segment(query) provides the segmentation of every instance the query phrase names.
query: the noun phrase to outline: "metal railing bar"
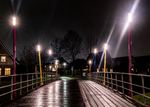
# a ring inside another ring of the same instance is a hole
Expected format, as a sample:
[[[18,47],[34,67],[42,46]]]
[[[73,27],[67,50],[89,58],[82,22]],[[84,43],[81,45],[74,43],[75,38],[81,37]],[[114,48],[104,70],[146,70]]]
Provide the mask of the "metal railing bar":
[[[118,74],[122,75],[120,74],[128,75],[141,76],[146,77],[150,77],[150,75],[140,74],[135,74],[131,73],[130,75],[130,73],[126,73],[114,72],[104,72],[106,73]],[[102,71],[98,72],[95,73],[100,73],[104,74],[105,73]]]

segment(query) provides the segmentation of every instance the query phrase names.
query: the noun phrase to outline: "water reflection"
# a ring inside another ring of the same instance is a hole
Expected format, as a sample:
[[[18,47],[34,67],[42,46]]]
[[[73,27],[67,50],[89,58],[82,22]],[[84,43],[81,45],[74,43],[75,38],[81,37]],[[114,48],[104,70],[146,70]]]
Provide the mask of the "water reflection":
[[[19,105],[19,106],[23,107],[22,106],[34,107],[33,106],[39,107],[37,106],[44,107],[73,107],[71,106],[78,107],[84,107],[83,101],[81,96],[80,93],[77,82],[75,79],[68,78],[64,77],[64,79],[62,76],[61,80],[53,82],[42,87],[32,92],[26,96],[23,97],[17,101],[13,103],[10,103],[12,104],[7,106],[9,107],[14,106],[14,107]]]

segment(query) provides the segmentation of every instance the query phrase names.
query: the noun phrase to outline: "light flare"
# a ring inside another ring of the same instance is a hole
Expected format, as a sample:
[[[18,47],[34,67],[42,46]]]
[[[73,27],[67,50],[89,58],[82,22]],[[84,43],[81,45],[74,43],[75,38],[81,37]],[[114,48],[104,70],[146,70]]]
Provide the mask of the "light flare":
[[[40,50],[41,52],[41,48],[40,45],[37,46],[39,52]]]
[[[130,20],[127,20],[124,26],[124,29],[122,31],[120,37],[119,35],[119,39],[116,49],[114,56],[116,56],[118,52],[118,50],[124,35],[128,27],[130,22],[128,21]],[[135,1],[130,12],[130,14],[132,17],[134,13],[136,8],[137,8],[138,5],[140,0],[135,0]]]
[[[13,17],[13,26],[17,25],[16,24],[16,17]]]
[[[95,55],[97,53],[97,49],[95,47],[94,51]]]
[[[105,50],[107,50],[107,44],[105,44],[104,47]]]
[[[116,21],[115,21],[112,28],[107,40],[106,44],[108,44],[114,30],[116,23]],[[102,61],[104,57],[105,50],[104,49],[100,60],[100,62],[98,68],[99,71],[102,63]]]

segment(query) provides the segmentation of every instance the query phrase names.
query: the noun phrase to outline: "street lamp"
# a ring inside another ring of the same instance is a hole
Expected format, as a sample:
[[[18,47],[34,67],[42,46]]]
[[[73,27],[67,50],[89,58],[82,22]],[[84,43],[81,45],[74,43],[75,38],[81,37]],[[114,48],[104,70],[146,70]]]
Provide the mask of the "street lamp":
[[[51,83],[52,81],[52,63],[51,58],[52,50],[49,50],[50,59],[51,71]]]
[[[39,56],[39,60],[40,72],[41,84],[42,85],[43,85],[42,78],[42,72],[41,63],[41,59],[40,54],[41,48],[39,44],[37,47],[38,48]]]
[[[64,74],[68,74],[66,72],[66,66],[65,68],[66,64],[65,62],[63,63],[64,67]]]
[[[15,29],[16,25],[16,17],[13,17],[13,69],[14,75],[16,74],[16,27]],[[14,81],[14,85],[16,82],[16,76],[13,76],[15,77],[12,79],[14,79],[13,83]],[[14,96],[15,98],[17,94],[15,93],[17,92],[14,92]],[[15,85],[14,86],[14,91],[16,89],[16,85]]]
[[[131,82],[130,77],[130,73],[132,73],[131,69],[132,67],[132,63],[131,59],[132,61],[131,56],[131,25],[132,17],[131,13],[128,14],[129,28],[129,44],[128,42],[129,48],[129,91],[128,95],[131,96],[131,92],[130,89],[131,91],[131,87],[130,80]]]
[[[57,70],[58,66],[58,62],[57,59],[55,63],[56,67],[56,78],[58,81],[58,68]]]
[[[92,62],[93,61],[89,60],[89,77],[91,81],[91,66]]]
[[[104,63],[104,74],[103,85],[105,85],[105,77],[106,65],[106,56],[107,44],[105,44],[104,47],[105,52]]]
[[[96,72],[96,57],[97,49],[95,47],[94,52],[94,72]],[[94,77],[95,79],[95,76]]]

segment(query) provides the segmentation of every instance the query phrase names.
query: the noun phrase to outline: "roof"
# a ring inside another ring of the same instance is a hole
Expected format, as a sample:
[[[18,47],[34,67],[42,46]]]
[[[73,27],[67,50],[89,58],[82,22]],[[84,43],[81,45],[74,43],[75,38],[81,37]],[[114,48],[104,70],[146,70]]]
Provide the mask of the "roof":
[[[3,48],[8,54],[11,58],[13,60],[14,59],[10,52],[8,50],[0,40],[0,44]],[[19,64],[17,61],[15,62],[18,64]]]
[[[123,56],[125,57],[121,57],[113,58],[114,63],[115,62],[122,62],[128,64],[129,60],[129,57],[127,56]],[[132,63],[135,63],[137,66],[137,61],[135,57],[132,56]]]
[[[59,58],[57,59],[59,64],[63,64],[64,62],[69,65],[69,63],[61,57],[62,58]],[[52,60],[52,64],[56,63],[55,62],[55,60]],[[43,64],[50,64],[50,61],[47,62]]]
[[[102,57],[103,56],[104,58],[104,52],[102,50],[100,53],[99,51],[96,55],[96,60],[100,60]],[[94,60],[94,54],[92,53],[90,53],[86,60],[86,61],[90,60]],[[106,51],[106,56],[107,56],[106,60],[109,58],[114,65],[114,62],[111,57],[108,51]],[[100,61],[96,61],[97,65],[99,62]],[[88,62],[87,61],[87,63],[88,63]]]
[[[62,56],[61,58],[56,59],[60,62],[58,63],[61,64],[65,62],[65,63],[70,64],[65,60],[64,59]]]

